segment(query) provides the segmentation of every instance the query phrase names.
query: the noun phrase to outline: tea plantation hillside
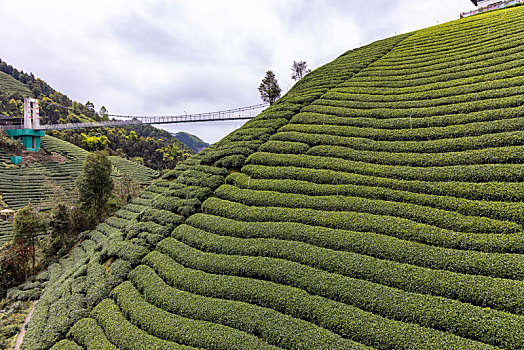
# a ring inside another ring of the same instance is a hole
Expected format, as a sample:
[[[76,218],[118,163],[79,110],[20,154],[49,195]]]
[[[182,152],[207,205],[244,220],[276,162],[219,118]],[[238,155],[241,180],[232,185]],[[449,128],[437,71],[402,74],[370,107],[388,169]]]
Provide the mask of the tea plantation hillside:
[[[0,194],[7,205],[13,210],[17,210],[30,203],[36,204],[43,209],[56,205],[58,191],[61,187],[65,192],[70,191],[74,188],[76,180],[82,169],[82,164],[88,152],[69,143],[50,136],[45,136],[42,140],[42,147],[48,152],[54,152],[68,159],[62,162],[55,161],[33,162],[27,165],[14,166],[11,162],[9,154],[4,150],[0,149]],[[119,157],[109,157],[114,167],[112,176],[116,178],[126,175],[143,186],[149,185],[158,175],[157,171]],[[12,221],[0,221],[0,247],[10,238],[12,231]]]
[[[377,42],[351,51],[304,77],[290,92],[258,117],[173,170],[142,192],[132,203],[87,235],[87,239],[67,256],[28,283],[8,293],[12,299],[39,298],[23,344],[24,349],[468,349],[524,349],[524,203],[524,83],[524,6],[505,11],[491,12]]]
[[[33,162],[28,165],[14,166],[10,161],[8,154],[0,149],[0,175],[3,181],[0,182],[0,191],[5,202],[13,209],[19,209],[29,203],[41,203],[54,189],[57,184],[66,190],[71,190],[82,168],[83,162],[88,152],[67,142],[46,135],[42,140],[42,147],[48,152],[55,152],[67,158],[66,162]],[[110,157],[114,167],[113,176],[120,176],[125,174],[142,185],[149,185],[154,178],[158,176],[158,172],[143,166],[118,157]]]
[[[0,93],[4,93],[8,94],[19,93],[23,96],[30,96],[31,92],[28,87],[14,78],[4,72],[0,72]]]

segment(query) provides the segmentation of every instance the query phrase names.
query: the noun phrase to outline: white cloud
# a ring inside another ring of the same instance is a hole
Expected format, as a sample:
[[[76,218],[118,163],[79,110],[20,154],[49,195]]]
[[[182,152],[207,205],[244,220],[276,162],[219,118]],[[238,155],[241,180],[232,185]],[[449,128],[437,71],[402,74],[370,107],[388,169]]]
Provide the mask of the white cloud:
[[[470,1],[442,0],[437,2],[369,0],[365,2],[353,0],[312,0],[268,1],[244,0],[145,1],[131,0],[94,0],[86,2],[76,2],[61,0],[0,0],[0,29],[4,38],[0,43],[0,58],[17,68],[41,77],[56,89],[81,102],[92,100],[98,108],[104,104],[111,113],[143,115],[197,113],[238,107],[261,102],[257,88],[266,71],[274,70],[283,90],[287,91],[293,84],[290,68],[293,60],[306,60],[310,68],[321,66],[348,50],[393,35],[457,19],[459,12],[474,8]],[[183,126],[207,141],[215,142],[241,123]]]

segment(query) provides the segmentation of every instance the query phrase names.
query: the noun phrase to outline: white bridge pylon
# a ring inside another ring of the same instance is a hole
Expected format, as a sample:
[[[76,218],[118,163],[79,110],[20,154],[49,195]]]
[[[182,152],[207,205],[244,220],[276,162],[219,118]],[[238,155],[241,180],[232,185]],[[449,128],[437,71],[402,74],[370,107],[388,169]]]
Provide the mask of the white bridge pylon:
[[[31,98],[24,98],[24,121],[23,125],[24,129],[37,129],[40,127],[39,108],[39,103],[37,99]]]

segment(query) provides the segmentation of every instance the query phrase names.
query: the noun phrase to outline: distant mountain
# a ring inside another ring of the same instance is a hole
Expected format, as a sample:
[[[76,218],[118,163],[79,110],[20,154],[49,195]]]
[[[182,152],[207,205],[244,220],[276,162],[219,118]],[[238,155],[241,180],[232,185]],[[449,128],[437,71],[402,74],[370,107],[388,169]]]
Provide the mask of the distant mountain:
[[[172,135],[183,143],[188,147],[198,153],[199,152],[208,147],[209,147],[209,143],[207,143],[202,140],[198,137],[194,135],[184,132],[173,133]]]

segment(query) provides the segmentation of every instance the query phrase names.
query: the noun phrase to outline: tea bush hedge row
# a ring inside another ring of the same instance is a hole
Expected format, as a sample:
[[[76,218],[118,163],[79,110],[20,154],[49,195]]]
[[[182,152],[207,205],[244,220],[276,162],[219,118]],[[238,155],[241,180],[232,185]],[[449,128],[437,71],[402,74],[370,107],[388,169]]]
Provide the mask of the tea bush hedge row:
[[[112,299],[105,299],[95,307],[91,313],[93,318],[96,319],[103,329],[110,342],[120,349],[184,349],[197,349],[193,347],[186,346],[154,337],[131,323],[126,319]]]
[[[519,202],[524,195],[524,189],[521,183],[498,182],[494,181],[482,183],[473,183],[454,181],[426,181],[395,179],[376,176],[364,175],[326,169],[315,169],[292,166],[279,166],[247,165],[242,168],[242,172],[256,179],[283,179],[300,180],[320,184],[345,185],[358,185],[382,188],[388,188],[401,191],[442,196],[446,196],[476,200],[485,200],[505,202]]]
[[[246,239],[227,237],[211,233],[182,224],[173,231],[172,237],[189,246],[207,252],[230,255],[264,257],[287,260],[329,272],[394,287],[406,291],[443,297],[458,300],[478,306],[487,307],[516,314],[524,314],[524,303],[514,299],[524,291],[524,282],[480,276],[475,276],[425,268],[363,256],[358,254],[331,250],[297,242],[288,242],[272,239]]]
[[[311,147],[307,152],[308,155],[337,158],[374,164],[395,165],[418,167],[435,167],[459,165],[488,164],[520,164],[524,163],[524,146],[511,146],[505,147],[485,148],[478,150],[470,150],[454,152],[417,154],[418,153],[399,153],[356,150],[348,147],[324,145]]]
[[[283,347],[292,348],[294,343],[302,343],[306,349],[320,347],[333,348],[327,334],[319,339],[321,331],[315,329],[315,324],[351,339],[377,348],[394,349],[422,348],[435,349],[442,348],[443,344],[454,344],[465,346],[477,346],[491,348],[447,333],[385,318],[337,301],[310,294],[298,288],[259,279],[245,278],[223,274],[212,274],[184,267],[165,255],[154,251],[143,260],[150,267],[140,266],[131,275],[131,279],[158,304],[176,310],[194,308],[197,312],[218,320],[227,320],[245,328],[260,329],[264,337],[278,341]],[[167,287],[163,279],[168,281],[174,288]],[[206,299],[201,296],[206,296],[217,299]],[[310,321],[301,323],[301,319]],[[176,288],[183,288],[186,293]],[[251,301],[246,305],[245,300]]]
[[[333,250],[352,252],[377,258],[429,268],[449,271],[466,274],[518,280],[524,280],[524,261],[520,254],[509,254],[487,253],[468,250],[450,249],[413,242],[370,232],[362,232],[341,230],[290,222],[245,222],[207,214],[200,213],[192,216],[185,222],[190,226],[209,232],[222,235],[247,239],[254,238],[262,238],[301,242]]]
[[[425,141],[443,139],[451,139],[468,137],[481,136],[521,130],[522,126],[522,122],[521,118],[515,118],[515,114],[509,113],[509,119],[494,120],[487,122],[474,122],[466,124],[454,125],[450,125],[442,127],[423,127],[411,129],[408,123],[406,128],[396,129],[379,129],[371,127],[360,127],[340,125],[323,125],[323,120],[317,118],[318,125],[289,124],[282,128],[280,131],[305,133],[321,135],[330,135],[346,137],[355,137],[364,138],[377,141]],[[417,118],[413,118],[413,123],[417,123]],[[406,121],[409,122],[409,117]],[[337,120],[341,118],[335,118]]]
[[[313,196],[291,193],[242,189],[229,185],[223,185],[215,191],[215,195],[219,198],[244,204],[248,206],[267,207],[302,208],[329,211],[356,212],[368,213],[380,215],[389,215],[435,226],[464,232],[509,234],[522,232],[522,226],[515,223],[474,216],[467,216],[454,212],[406,203],[363,198],[354,196]]]
[[[401,108],[376,106],[372,108],[364,109],[353,106],[351,101],[325,100],[318,100],[313,104],[309,105],[308,111],[324,112],[330,110],[329,108],[336,110],[342,110],[346,113],[358,117],[371,117],[379,115],[383,118],[395,118],[401,116],[411,116],[415,118],[433,115],[446,115],[458,113],[466,113],[497,109],[516,107],[522,106],[523,102],[516,90],[514,95],[497,98],[497,96],[478,101],[459,102],[457,97],[454,97],[452,104],[439,105],[422,107],[418,106]],[[399,101],[398,106],[404,103]]]
[[[349,101],[362,102],[368,103],[374,101],[379,103],[408,101],[406,102],[425,102],[432,106],[435,101],[450,99],[456,96],[464,96],[471,95],[477,97],[476,93],[491,94],[498,94],[498,89],[502,90],[518,86],[522,84],[523,80],[522,76],[506,76],[507,72],[502,75],[499,71],[491,76],[489,81],[464,81],[464,84],[449,87],[443,86],[436,86],[434,90],[430,90],[426,87],[417,89],[378,89],[368,88],[364,89],[344,87],[334,89],[324,95],[323,98],[328,99],[344,99]],[[515,68],[513,73],[522,74],[522,68]]]
[[[105,334],[103,330],[97,323],[94,319],[90,318],[83,318],[76,323],[69,331],[68,336],[74,339],[77,343],[81,344],[85,348],[89,349],[110,350],[117,350],[117,347],[110,343]]]
[[[512,221],[522,224],[524,220],[524,205],[520,203],[473,200],[447,196],[432,195],[425,193],[419,193],[374,186],[368,186],[356,184],[325,184],[284,178],[280,179],[263,179],[252,178],[242,173],[234,173],[226,178],[226,183],[245,189],[262,190],[309,195],[310,196],[352,196],[398,202],[409,203],[451,211],[455,211],[467,216],[482,216],[502,220]]]
[[[395,79],[388,79],[391,77],[381,77],[357,80],[358,79],[353,80],[349,83],[340,85],[340,87],[375,87],[400,88],[420,86],[441,82],[452,82],[451,85],[462,84],[462,80],[468,78],[475,78],[479,76],[490,74],[499,71],[510,70],[519,67],[522,63],[522,59],[517,56],[515,60],[507,61],[503,58],[498,58],[499,65],[495,66],[486,66],[478,68],[471,66],[469,70],[465,71],[453,72],[445,74],[417,78],[416,74],[412,77],[404,80],[402,76]]]
[[[524,332],[520,328],[524,318],[493,310],[489,311],[489,317],[486,321],[486,310],[453,300],[402,291],[397,289],[329,273],[279,259],[239,256],[220,255],[200,252],[172,239],[165,239],[158,247],[160,251],[167,253],[176,261],[187,267],[215,274],[224,274],[266,280],[302,289],[308,293],[354,306],[381,316],[400,321],[406,321],[450,331],[457,335],[497,346],[501,345],[516,348],[524,341]],[[494,325],[500,328],[494,330]]]
[[[81,346],[70,340],[65,339],[60,341],[53,346],[52,345],[51,350],[81,350],[85,349]]]
[[[339,158],[305,155],[297,155],[287,154],[283,155],[263,152],[258,152],[251,155],[248,159],[248,164],[252,164],[272,166],[287,166],[348,172],[364,175],[389,178],[402,180],[438,182],[441,181],[447,182],[454,181],[477,182],[520,182],[524,181],[524,175],[521,164],[481,164],[446,166],[436,167],[421,167],[399,166],[376,164],[372,164],[356,161],[344,160]]]
[[[486,252],[509,253],[524,253],[524,236],[517,234],[512,235],[502,234],[481,234],[457,232],[392,216],[376,215],[367,213],[323,211],[319,210],[270,207],[255,207],[210,197],[203,205],[204,212],[210,214],[242,221],[257,222],[294,222],[308,225],[362,232],[372,232],[421,243],[456,249],[468,249]]]
[[[302,142],[270,140],[262,145],[258,150],[265,152],[277,153],[288,154],[297,154],[306,153],[310,147],[306,144]]]
[[[470,67],[481,67],[493,62],[492,60],[498,60],[507,58],[522,52],[521,46],[523,39],[518,35],[511,35],[502,39],[493,38],[488,45],[478,45],[475,51],[471,50],[463,51],[458,55],[451,57],[438,57],[434,56],[429,59],[425,57],[426,61],[416,60],[411,60],[393,63],[387,59],[376,63],[374,69],[365,71],[359,74],[359,78],[363,78],[367,76],[382,76],[399,75],[419,73],[423,70],[427,74],[433,71],[440,72],[447,69],[454,70],[463,70]],[[402,47],[398,46],[399,52]],[[506,60],[501,62],[508,62]],[[469,65],[474,64],[474,66]]]
[[[512,60],[520,58],[521,49],[519,46],[524,42],[524,38],[521,33],[513,33],[502,39],[483,44],[478,56],[472,55],[473,51],[470,49],[466,51],[463,50],[447,61],[443,61],[440,51],[437,55],[430,55],[426,56],[427,65],[423,66],[418,65],[416,61],[406,61],[397,65],[398,70],[387,68],[390,56],[371,70],[364,72],[356,77],[350,82],[372,82],[381,81],[391,78],[392,82],[404,80],[422,80],[438,76],[446,77],[451,74],[466,73],[475,72],[480,69],[490,68],[497,63],[499,65],[508,63]],[[414,63],[412,66],[406,65],[407,62]],[[498,56],[492,53],[498,53]],[[402,51],[398,49],[394,51]]]
[[[494,87],[490,86],[491,90],[486,90],[466,93],[458,92],[450,96],[437,98],[417,99],[412,99],[410,95],[404,95],[402,100],[388,101],[380,101],[379,97],[376,101],[355,101],[345,94],[332,92],[329,96],[325,96],[321,99],[316,100],[315,104],[321,105],[334,106],[359,109],[372,109],[385,108],[402,109],[436,107],[449,108],[450,105],[458,104],[470,102],[499,98],[499,99],[522,94],[523,89],[520,85],[522,80],[513,82],[518,85],[504,88],[500,87]]]
[[[278,141],[281,143],[275,143],[271,149],[262,148],[259,150],[275,153],[281,153],[278,148],[280,144],[289,143],[303,143],[310,146],[317,146],[321,145],[334,146],[342,146],[361,151],[392,152],[400,152],[424,154],[430,153],[453,152],[465,151],[485,148],[504,147],[515,146],[524,144],[524,131],[520,131],[505,132],[475,136],[470,136],[454,138],[423,141],[387,141],[375,140],[362,137],[349,137],[321,134],[316,134],[296,132],[281,132],[273,136],[271,141],[265,144],[269,144]],[[309,149],[305,147],[305,152]]]
[[[245,349],[249,348],[256,349],[276,349],[253,335],[248,334],[230,327],[184,317],[169,312],[150,304],[145,301],[143,297],[128,280],[114,289],[111,294],[123,312],[132,323],[138,326],[149,334],[153,335],[159,338],[199,348],[214,349]]]

